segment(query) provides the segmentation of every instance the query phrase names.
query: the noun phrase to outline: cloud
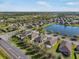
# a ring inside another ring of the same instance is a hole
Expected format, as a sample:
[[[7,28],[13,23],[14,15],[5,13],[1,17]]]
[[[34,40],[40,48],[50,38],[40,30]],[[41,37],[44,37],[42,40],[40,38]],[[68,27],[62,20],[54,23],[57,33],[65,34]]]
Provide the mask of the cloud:
[[[69,3],[65,3],[68,5],[79,5],[79,2],[67,2]]]
[[[51,4],[48,4],[50,3],[45,0],[41,0],[36,2],[37,6],[37,11],[52,11],[52,7]]]
[[[62,11],[73,11],[71,12],[79,11],[79,8],[63,8],[59,10]]]
[[[41,6],[42,7],[51,7],[51,5],[45,1],[37,1],[37,4]]]
[[[56,5],[55,5],[52,3],[51,5],[50,1],[44,0],[38,0],[33,2],[35,3],[33,3],[29,1],[29,4],[28,2],[24,2],[23,0],[23,2],[18,0],[16,0],[16,2],[13,0],[7,0],[5,1],[0,3],[0,11],[30,11],[28,12],[33,11],[79,11],[79,6],[78,8],[79,2],[68,2],[66,3],[65,1],[65,5],[64,3],[62,7],[61,8],[60,3],[57,3],[55,2]],[[75,6],[77,7],[72,7]],[[61,4],[62,4],[62,3],[61,2]]]
[[[36,11],[36,9],[34,7],[33,9],[25,7],[25,6],[18,5],[14,4],[9,1],[8,1],[6,2],[5,2],[1,4],[0,5],[0,11],[4,11],[2,12],[7,11]]]
[[[13,6],[10,2],[5,2],[1,4],[0,5],[0,12],[2,10],[13,9],[14,8],[14,4]]]
[[[63,11],[79,11],[79,8],[68,8]]]

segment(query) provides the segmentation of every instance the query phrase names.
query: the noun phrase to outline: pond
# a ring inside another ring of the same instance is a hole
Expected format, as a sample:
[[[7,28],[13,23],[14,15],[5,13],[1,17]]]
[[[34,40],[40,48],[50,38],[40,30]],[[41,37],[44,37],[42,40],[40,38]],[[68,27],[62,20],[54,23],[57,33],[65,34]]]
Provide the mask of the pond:
[[[79,36],[79,27],[66,26],[57,24],[53,24],[53,25],[48,26],[44,28],[46,31],[50,31],[54,33],[59,33],[63,35],[74,36]]]

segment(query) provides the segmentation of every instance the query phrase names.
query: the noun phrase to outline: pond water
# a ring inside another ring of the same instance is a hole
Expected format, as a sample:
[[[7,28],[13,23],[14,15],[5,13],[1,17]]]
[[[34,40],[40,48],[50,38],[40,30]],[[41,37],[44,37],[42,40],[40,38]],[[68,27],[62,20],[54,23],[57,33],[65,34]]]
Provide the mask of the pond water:
[[[47,31],[50,31],[55,33],[59,33],[63,35],[74,36],[78,36],[79,34],[79,27],[66,26],[62,25],[55,24],[45,27],[46,32]]]

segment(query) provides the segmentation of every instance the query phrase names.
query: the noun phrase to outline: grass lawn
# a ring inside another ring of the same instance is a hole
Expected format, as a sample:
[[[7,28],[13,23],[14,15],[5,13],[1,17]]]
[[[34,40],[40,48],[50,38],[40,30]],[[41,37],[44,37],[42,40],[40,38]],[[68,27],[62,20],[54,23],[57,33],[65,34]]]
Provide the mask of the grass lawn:
[[[55,45],[53,46],[51,47],[53,48],[47,49],[47,52],[51,53],[51,54],[56,56],[57,57],[58,57],[60,53],[57,53],[56,51],[58,47],[58,45],[59,45],[61,41],[57,41]]]
[[[0,24],[0,28],[3,29],[10,27],[4,24]]]
[[[0,24],[0,35],[1,35],[7,32],[7,28],[10,26],[4,24]]]
[[[70,26],[75,26],[79,27],[79,24],[73,24]]]
[[[54,22],[49,24],[44,24],[42,27],[44,28],[53,24],[58,24]],[[71,25],[66,25],[68,26],[79,27],[79,24],[73,24]]]
[[[51,23],[49,24],[44,24],[42,27],[44,28],[53,24],[57,24],[55,23]]]
[[[7,52],[0,47],[0,59],[11,59]]]
[[[76,54],[76,58],[79,59],[79,54]]]
[[[59,40],[55,43],[57,44],[53,44],[55,45],[50,49],[56,52],[57,49],[59,44],[63,41],[61,40]]]
[[[74,50],[76,47],[76,45],[74,44],[72,45],[72,49],[71,58],[74,59],[75,59]]]
[[[72,51],[72,56],[71,54],[72,58],[73,59],[75,59],[74,51]]]
[[[1,56],[0,54],[0,59],[5,59]]]

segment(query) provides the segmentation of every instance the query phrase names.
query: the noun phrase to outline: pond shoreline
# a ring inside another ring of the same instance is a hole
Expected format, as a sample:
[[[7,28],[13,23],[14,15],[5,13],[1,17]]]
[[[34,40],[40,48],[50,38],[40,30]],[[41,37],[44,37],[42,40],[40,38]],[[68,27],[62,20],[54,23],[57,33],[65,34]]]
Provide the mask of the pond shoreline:
[[[43,28],[47,31],[58,33],[61,33],[63,35],[74,36],[79,35],[79,30],[78,32],[79,28],[79,27],[67,26],[62,25],[58,24],[51,24],[46,26]]]
[[[79,27],[79,24],[67,25],[55,23],[50,23],[48,24],[44,24],[43,27],[44,28],[51,25],[56,24],[66,26],[77,27]]]

